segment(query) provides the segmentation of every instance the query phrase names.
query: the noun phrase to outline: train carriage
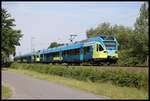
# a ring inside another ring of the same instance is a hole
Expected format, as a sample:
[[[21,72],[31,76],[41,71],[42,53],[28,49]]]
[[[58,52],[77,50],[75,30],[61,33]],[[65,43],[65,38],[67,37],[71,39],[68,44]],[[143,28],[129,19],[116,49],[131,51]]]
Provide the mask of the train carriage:
[[[116,39],[112,36],[106,35],[102,35],[104,36],[100,36],[92,38],[87,39],[82,41],[76,42],[71,44],[58,47],[57,47],[50,49],[39,51],[38,51],[33,54],[34,53],[24,55],[19,57],[15,57],[15,61],[19,59],[22,60],[19,62],[23,62],[23,61],[23,59],[26,59],[28,61],[24,61],[24,62],[33,63],[31,62],[50,63],[79,63],[86,62],[95,63],[99,64],[103,62],[103,63],[107,62],[114,63],[117,61],[118,57],[117,51],[118,49],[118,43]]]

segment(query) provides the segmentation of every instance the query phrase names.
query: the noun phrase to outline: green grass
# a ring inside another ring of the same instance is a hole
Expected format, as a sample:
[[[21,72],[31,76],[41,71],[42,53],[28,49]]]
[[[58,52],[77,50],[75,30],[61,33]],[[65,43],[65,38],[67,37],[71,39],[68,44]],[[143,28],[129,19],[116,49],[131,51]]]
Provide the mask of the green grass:
[[[148,99],[148,91],[144,91],[136,88],[122,87],[117,86],[110,83],[93,83],[90,81],[87,82],[83,81],[76,80],[71,78],[67,78],[59,76],[51,75],[44,74],[32,71],[20,69],[8,69],[8,71],[13,72],[15,72],[30,76],[43,80],[46,80],[54,82],[61,84],[66,85],[70,87],[78,89],[83,90],[96,94],[108,97],[114,99]]]
[[[11,97],[11,91],[12,93],[11,89],[8,88],[2,85],[2,99],[6,99],[10,97]]]

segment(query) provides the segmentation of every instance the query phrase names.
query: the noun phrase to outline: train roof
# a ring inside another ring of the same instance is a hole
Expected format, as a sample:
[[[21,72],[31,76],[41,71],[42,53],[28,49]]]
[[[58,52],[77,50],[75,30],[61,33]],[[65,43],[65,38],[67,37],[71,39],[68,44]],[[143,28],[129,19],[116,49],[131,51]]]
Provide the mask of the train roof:
[[[44,50],[44,54],[46,54],[51,52],[55,52],[68,50],[75,49],[83,47],[89,46],[93,44],[92,42],[95,42],[99,40],[99,37],[94,37],[96,38],[91,38],[84,40],[80,41],[70,44],[66,45],[53,48],[47,49],[49,50]]]
[[[33,53],[27,53],[29,54],[25,54],[20,56],[16,56],[13,58],[21,58],[26,57],[33,56]]]
[[[112,36],[108,35],[102,35],[100,36],[89,38],[85,40],[80,41],[67,45],[57,47],[48,49],[49,50],[44,50],[43,53],[46,54],[51,52],[55,52],[68,50],[75,49],[88,46],[92,45],[94,42],[99,41],[100,37],[101,39],[101,41],[106,40],[114,40],[116,39]]]
[[[107,40],[114,40],[116,39],[112,36],[108,35],[102,35],[100,36],[89,38],[85,40],[80,41],[70,44],[66,45],[53,48],[49,48],[51,49],[37,51],[33,54],[33,53],[26,54],[22,56],[17,56],[14,58],[22,57],[26,57],[34,55],[35,54],[40,54],[41,53],[45,54],[55,52],[68,50],[75,49],[79,48],[93,45],[94,42],[99,41],[100,38],[102,40],[100,41]]]

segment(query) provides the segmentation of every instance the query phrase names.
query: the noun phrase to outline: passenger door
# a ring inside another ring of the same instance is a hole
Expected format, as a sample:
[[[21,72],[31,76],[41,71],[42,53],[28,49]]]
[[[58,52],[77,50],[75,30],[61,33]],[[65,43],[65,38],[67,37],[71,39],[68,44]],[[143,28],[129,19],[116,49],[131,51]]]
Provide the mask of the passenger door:
[[[93,58],[107,58],[107,53],[104,53],[104,47],[98,42],[96,42],[93,49]]]

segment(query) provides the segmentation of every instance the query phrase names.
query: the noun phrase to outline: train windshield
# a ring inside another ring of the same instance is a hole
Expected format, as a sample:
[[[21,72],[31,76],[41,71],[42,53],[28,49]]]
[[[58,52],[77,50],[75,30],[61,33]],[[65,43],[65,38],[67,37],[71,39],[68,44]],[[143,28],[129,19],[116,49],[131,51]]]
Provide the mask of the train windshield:
[[[114,40],[114,37],[112,36],[104,35],[100,37],[104,40]]]
[[[104,45],[106,46],[106,49],[111,50],[115,50],[116,48],[116,42],[114,41],[104,41]]]

